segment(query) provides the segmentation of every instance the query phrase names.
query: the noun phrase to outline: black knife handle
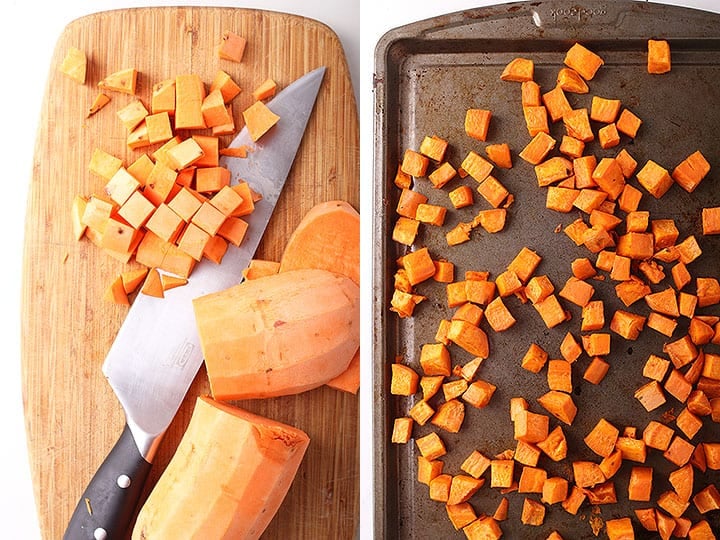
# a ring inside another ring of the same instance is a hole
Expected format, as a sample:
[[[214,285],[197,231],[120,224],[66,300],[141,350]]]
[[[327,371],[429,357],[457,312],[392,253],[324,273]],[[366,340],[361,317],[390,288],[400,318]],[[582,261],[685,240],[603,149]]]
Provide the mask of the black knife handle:
[[[126,425],[119,439],[98,470],[82,495],[72,516],[64,536],[64,540],[123,540],[128,533],[134,513],[142,493],[144,484],[152,465],[145,460],[139,451],[129,427]]]

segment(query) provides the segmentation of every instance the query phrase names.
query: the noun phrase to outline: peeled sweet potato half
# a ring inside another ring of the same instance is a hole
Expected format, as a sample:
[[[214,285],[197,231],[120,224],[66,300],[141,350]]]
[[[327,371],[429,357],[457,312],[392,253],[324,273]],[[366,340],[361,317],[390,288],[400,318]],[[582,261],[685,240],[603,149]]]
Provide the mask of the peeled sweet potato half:
[[[284,272],[259,278],[194,300],[195,316],[213,398],[221,400],[264,398],[298,393],[323,385],[347,369],[359,345],[359,287],[349,278],[326,270],[306,269]]]
[[[301,430],[213,400],[201,395],[197,400],[190,423],[173,457],[139,513],[132,535],[133,540],[160,538],[226,538],[250,540],[259,538],[276,513],[287,493],[309,444],[309,437]]]

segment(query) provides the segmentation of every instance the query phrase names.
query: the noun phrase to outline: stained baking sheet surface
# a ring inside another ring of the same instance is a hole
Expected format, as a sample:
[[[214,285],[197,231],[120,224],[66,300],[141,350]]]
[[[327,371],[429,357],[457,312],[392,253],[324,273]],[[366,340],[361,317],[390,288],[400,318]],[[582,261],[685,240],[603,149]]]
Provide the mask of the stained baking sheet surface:
[[[376,534],[384,538],[452,538],[455,534],[443,504],[429,500],[427,486],[416,482],[417,445],[399,445],[389,442],[394,418],[405,415],[421,394],[408,398],[389,395],[390,365],[398,356],[422,374],[418,361],[421,345],[434,342],[439,320],[450,318],[455,310],[447,307],[445,285],[430,280],[417,286],[416,293],[426,296],[412,318],[400,319],[388,310],[397,259],[409,250],[391,240],[399,191],[391,182],[406,148],[417,150],[424,136],[436,135],[450,142],[446,159],[457,168],[471,149],[483,155],[486,144],[508,142],[513,156],[513,169],[494,169],[493,174],[514,196],[504,231],[493,235],[476,228],[470,242],[449,248],[444,234],[460,221],[466,222],[489,204],[475,191],[475,204],[462,210],[449,210],[443,227],[421,226],[414,248],[427,246],[433,258],[445,258],[455,264],[455,280],[471,270],[489,271],[493,280],[524,246],[536,251],[543,259],[535,274],[547,274],[558,291],[571,274],[569,262],[578,257],[596,257],[557,231],[583,215],[579,212],[559,213],[545,209],[546,190],[538,187],[532,166],[517,156],[530,139],[522,115],[519,83],[501,81],[500,74],[508,62],[519,55],[535,61],[535,78],[544,92],[552,88],[568,47],[578,40],[605,60],[586,95],[567,94],[573,108],[589,107],[592,95],[618,99],[644,121],[635,142],[623,135],[620,146],[605,151],[592,141],[585,152],[613,158],[624,147],[638,162],[638,169],[651,159],[670,170],[691,153],[700,149],[714,168],[692,195],[676,185],[658,201],[644,191],[640,209],[651,212],[651,219],[674,218],[682,239],[694,234],[705,253],[689,267],[694,276],[719,277],[719,237],[701,236],[701,208],[720,205],[717,175],[720,158],[718,137],[720,88],[720,19],[714,14],[636,2],[610,2],[600,12],[597,4],[537,2],[512,4],[449,15],[395,30],[383,38],[376,51],[376,116],[375,319]],[[568,331],[580,340],[580,308],[561,299],[573,319],[551,330],[546,327],[531,305],[513,296],[504,301],[518,322],[509,330],[496,334],[483,322],[492,350],[477,376],[498,386],[489,406],[480,410],[468,406],[460,434],[438,431],[448,448],[444,472],[459,473],[462,461],[476,448],[489,457],[516,446],[507,408],[511,397],[526,397],[532,411],[546,414],[535,399],[547,391],[546,370],[534,375],[520,368],[520,360],[533,341],[549,352],[551,358],[561,358],[559,344]],[[582,440],[602,417],[621,429],[632,425],[641,432],[650,420],[681,411],[684,405],[670,397],[666,405],[648,414],[632,394],[648,380],[642,377],[642,367],[649,354],[663,355],[662,345],[687,333],[688,320],[681,318],[672,339],[646,327],[637,341],[628,341],[612,332],[611,367],[602,385],[592,385],[581,378],[591,358],[584,354],[573,366],[573,397],[580,410],[572,427],[563,426],[570,450],[569,459],[556,464],[543,456],[539,464],[550,474],[572,479],[570,459],[600,460]],[[541,499],[539,494],[511,494],[509,519],[501,524],[506,537],[545,538],[554,529],[568,538],[595,538],[591,525],[598,517],[587,502],[576,517],[568,514],[558,505],[548,506],[544,525],[535,528],[519,524],[523,498]],[[653,504],[627,501],[627,480],[633,463],[626,461],[614,481],[619,503],[599,506],[601,520],[632,515],[638,538],[647,538],[632,512]],[[647,37],[667,37],[672,47],[672,72],[659,76],[646,73]],[[596,297],[605,301],[606,333],[614,310],[625,309],[646,315],[650,312],[642,301],[626,309],[615,296],[613,280],[605,273],[605,281],[592,280]],[[490,109],[493,115],[486,143],[470,139],[464,132],[465,111],[470,108]],[[478,183],[468,176],[435,190],[426,178],[416,179],[414,188],[429,197],[429,203],[449,207],[448,191],[463,184],[476,188]],[[650,451],[645,465],[654,467],[653,501],[670,487],[666,475],[675,468],[657,451]],[[489,482],[470,500],[477,513],[493,513],[502,496],[497,489],[488,489]],[[693,443],[704,440],[720,441],[720,428],[708,419]],[[452,364],[464,364],[472,356],[451,345]],[[720,478],[710,470],[706,475],[696,474],[696,489]],[[414,427],[414,439],[437,429],[429,424]],[[550,128],[558,143],[565,130],[560,121]],[[671,285],[670,265],[665,265],[668,278],[652,289],[659,290]],[[716,306],[699,310],[704,314],[720,314]],[[719,516],[708,514],[713,527],[720,528]],[[696,521],[700,517],[692,506],[687,515]],[[705,351],[719,353],[718,346],[708,345]],[[435,407],[443,398],[436,395],[430,402]],[[628,182],[639,188],[635,177]],[[559,423],[551,417],[551,428]]]

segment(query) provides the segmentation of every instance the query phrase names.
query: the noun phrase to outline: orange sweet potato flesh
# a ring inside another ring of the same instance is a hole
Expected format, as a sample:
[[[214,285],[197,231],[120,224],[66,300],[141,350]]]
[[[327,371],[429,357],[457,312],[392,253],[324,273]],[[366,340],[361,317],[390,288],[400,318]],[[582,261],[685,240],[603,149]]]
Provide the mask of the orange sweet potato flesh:
[[[299,393],[327,383],[347,369],[359,346],[359,287],[349,278],[322,269],[305,269],[288,271],[244,282],[229,289],[197,298],[193,301],[197,327],[213,397],[221,400],[262,398]]]
[[[359,286],[360,278],[360,215],[347,201],[333,200],[316,204],[304,217],[291,235],[285,248],[280,263],[280,272],[296,269],[308,268],[325,269],[346,276]],[[333,388],[357,394],[360,383],[360,354],[358,349],[347,371],[327,383]]]
[[[133,540],[156,538],[241,538],[246,540],[259,538],[277,512],[294,479],[309,443],[309,437],[301,430],[201,396],[197,400],[190,423],[173,457],[139,513],[132,535]]]

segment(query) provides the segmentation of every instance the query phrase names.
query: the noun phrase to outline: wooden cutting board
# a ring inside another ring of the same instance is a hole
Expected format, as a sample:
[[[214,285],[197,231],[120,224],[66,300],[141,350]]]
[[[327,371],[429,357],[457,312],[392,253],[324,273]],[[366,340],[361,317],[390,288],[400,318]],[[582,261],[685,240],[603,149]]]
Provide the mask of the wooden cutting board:
[[[112,101],[96,115],[86,119],[87,111],[98,92],[97,82],[109,73],[132,66],[139,71],[137,96],[147,104],[153,83],[184,73],[197,73],[208,85],[219,68],[227,71],[244,90],[233,102],[236,121],[240,122],[240,112],[252,102],[251,91],[267,77],[275,78],[280,88],[320,65],[328,66],[325,78],[291,174],[256,257],[278,261],[288,236],[311,206],[325,200],[344,199],[359,209],[359,141],[357,107],[342,47],[336,35],[322,23],[301,17],[256,10],[186,7],[178,8],[143,8],[100,13],[73,21],[61,34],[51,63],[36,145],[27,211],[22,314],[22,376],[27,434],[36,500],[44,539],[60,539],[80,495],[122,430],[124,414],[101,371],[102,362],[129,309],[103,301],[103,293],[113,277],[133,266],[111,258],[87,240],[74,241],[69,210],[75,194],[90,195],[105,183],[87,170],[95,146],[123,159],[127,166],[148,149],[129,150],[116,112],[134,97],[112,92]],[[359,521],[358,398],[354,395],[324,387],[300,395],[267,400],[236,402],[239,406],[306,430],[312,442],[290,491],[264,538],[353,538]],[[153,486],[169,461],[187,425],[197,395],[210,392],[203,367],[164,438],[148,484]],[[87,80],[82,87],[56,70],[71,45],[86,51],[89,61]],[[249,38],[242,64],[217,59],[216,48],[225,29]]]

